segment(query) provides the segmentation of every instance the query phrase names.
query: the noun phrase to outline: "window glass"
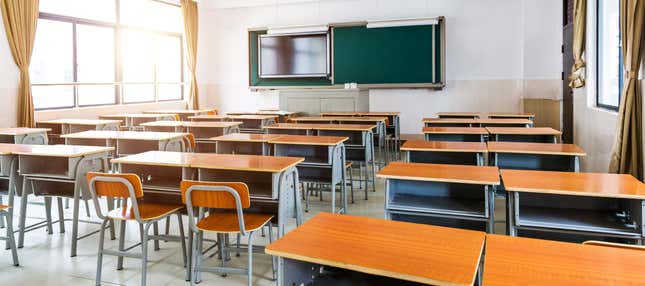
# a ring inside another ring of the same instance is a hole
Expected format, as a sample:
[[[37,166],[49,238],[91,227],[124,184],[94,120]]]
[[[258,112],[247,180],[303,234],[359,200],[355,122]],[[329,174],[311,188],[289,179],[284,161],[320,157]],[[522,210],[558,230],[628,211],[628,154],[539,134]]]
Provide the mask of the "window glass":
[[[612,109],[617,109],[619,104],[623,78],[623,67],[621,43],[620,28],[620,1],[616,0],[598,0],[598,35],[597,40],[598,64],[597,73],[598,89],[597,102],[598,106],[605,107]]]
[[[78,24],[77,29],[77,81],[83,83],[115,83],[114,27],[105,27],[85,25]],[[113,85],[80,85],[78,88],[78,94],[79,106],[88,105],[111,104],[116,103],[115,88]]]
[[[40,0],[39,7],[40,12],[65,16],[108,22],[115,22],[116,18],[116,0]],[[123,2],[127,2],[132,0],[120,1]]]

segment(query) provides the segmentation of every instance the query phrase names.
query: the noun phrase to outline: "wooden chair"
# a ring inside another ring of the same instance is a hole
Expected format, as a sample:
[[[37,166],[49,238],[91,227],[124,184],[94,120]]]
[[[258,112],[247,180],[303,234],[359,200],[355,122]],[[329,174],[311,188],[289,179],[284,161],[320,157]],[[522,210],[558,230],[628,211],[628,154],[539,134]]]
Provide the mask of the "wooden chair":
[[[177,114],[174,114],[173,117],[174,121],[181,121],[181,117]]]
[[[6,237],[0,237],[0,240],[7,240],[7,248],[11,249],[14,266],[19,266],[19,262],[17,254],[17,249],[14,238],[13,225],[12,212],[8,211],[12,208],[10,206],[0,205],[0,220],[4,218],[6,221]]]
[[[92,198],[98,217],[103,220],[100,235],[97,262],[96,285],[101,285],[102,259],[104,254],[118,256],[117,270],[121,270],[123,266],[123,257],[138,258],[142,260],[142,272],[141,285],[146,285],[147,264],[148,250],[148,240],[172,240],[181,242],[184,259],[184,267],[187,263],[186,250],[182,219],[180,211],[184,209],[184,205],[175,205],[144,202],[139,200],[144,196],[141,180],[136,174],[114,174],[90,172],[87,177]],[[180,237],[149,235],[149,229],[159,221],[174,214],[178,217]],[[141,254],[127,253],[132,247],[125,248],[125,233],[127,221],[136,221],[139,225],[141,236]],[[119,250],[104,250],[104,234],[107,223],[113,220],[120,220]],[[121,207],[113,210],[104,215],[101,209],[99,198],[104,196],[113,198],[122,199]],[[128,198],[131,203],[128,207]]]
[[[588,241],[583,242],[584,245],[590,245],[599,246],[610,247],[626,249],[645,251],[645,246],[639,245],[635,245],[618,243],[599,241],[590,240]]]
[[[234,182],[215,182],[181,181],[182,200],[186,203],[189,220],[189,225],[193,235],[191,265],[191,285],[193,286],[200,278],[202,271],[217,273],[248,274],[248,286],[252,285],[253,234],[257,231],[268,225],[269,229],[270,243],[273,239],[271,221],[274,215],[268,214],[252,213],[244,214],[243,209],[250,208],[250,198],[248,186],[244,183]],[[247,269],[225,267],[224,263],[228,255],[227,242],[229,234],[239,234],[248,237],[247,253],[248,257],[248,265]],[[216,233],[218,238],[218,245],[221,262],[221,267],[202,267],[203,249],[203,236],[204,232]],[[204,216],[207,209],[217,209],[216,213],[211,211],[208,216]],[[197,215],[193,214],[195,206],[199,210]],[[263,252],[262,248],[255,251]],[[275,262],[273,268],[275,276]],[[222,210],[226,212],[217,212]]]
[[[218,115],[219,113],[217,108],[213,108],[213,109],[207,112],[207,115]]]

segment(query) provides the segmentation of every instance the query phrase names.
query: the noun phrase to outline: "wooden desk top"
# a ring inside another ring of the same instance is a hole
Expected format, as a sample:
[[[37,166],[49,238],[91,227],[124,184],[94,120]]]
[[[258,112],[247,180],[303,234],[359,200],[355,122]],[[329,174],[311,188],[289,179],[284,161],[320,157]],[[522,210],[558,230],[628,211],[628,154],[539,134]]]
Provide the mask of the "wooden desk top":
[[[227,116],[223,115],[197,115],[195,116],[190,116],[187,118],[191,120],[195,119],[210,120],[216,121],[217,120],[222,121],[227,119]]]
[[[499,185],[500,181],[498,167],[443,164],[412,163],[396,162],[392,162],[377,173],[377,177],[381,178],[426,181],[487,185]]]
[[[85,132],[74,133],[63,135],[60,138],[84,139],[110,139],[133,140],[143,140],[154,141],[169,140],[183,137],[187,135],[187,133],[165,132],[132,131],[83,131]]]
[[[477,112],[437,112],[436,115],[439,116],[461,116],[476,117],[480,117],[481,115],[481,113]]]
[[[329,214],[324,212],[317,215],[286,235],[266,247],[266,253],[271,255],[351,270],[370,274],[435,285],[473,285],[484,244],[485,234],[482,232],[394,221],[348,215]]]
[[[268,110],[259,110],[255,113],[257,114],[264,115],[277,115],[284,116],[297,114],[300,112],[294,112],[278,110],[270,110],[266,109]]]
[[[330,136],[315,136],[293,135],[284,135],[273,139],[268,142],[274,144],[297,145],[305,145],[328,146],[334,146],[342,143],[348,140],[348,137]]]
[[[423,127],[422,131],[425,134],[467,134],[484,135],[489,133],[485,128],[475,127]]]
[[[637,250],[578,244],[501,235],[487,234],[486,239],[486,251],[483,276],[483,285],[492,286],[533,285],[549,285],[553,286],[568,285],[592,286],[619,285],[642,285],[645,280],[645,252]]]
[[[113,124],[119,124],[123,122],[120,120],[116,120],[94,119],[55,119],[53,120],[37,121],[38,124],[58,124],[81,125],[96,126],[100,125]]]
[[[632,176],[623,174],[593,173],[560,172],[548,171],[538,171],[510,170],[502,169],[501,174],[506,190],[510,192],[521,192],[580,196],[637,199],[645,200],[645,185]]]
[[[510,117],[509,118],[513,117],[522,118],[526,118],[535,117],[535,114],[533,113],[511,113],[497,112],[493,112],[488,114],[489,118],[491,116]]]
[[[283,171],[304,161],[305,158],[293,157],[264,156],[229,154],[197,153],[165,152],[163,151],[149,151],[142,153],[123,157],[111,160],[114,163],[144,165],[166,166],[177,167],[185,167],[209,169],[247,171],[270,172],[274,173]]]
[[[262,115],[256,114],[254,115],[248,114],[244,115],[228,115],[227,117],[228,119],[239,120],[264,120],[273,119],[277,117],[276,115]]]
[[[224,135],[210,138],[207,140],[216,141],[241,142],[266,142],[284,135],[276,134],[262,134],[240,133],[232,133]]]
[[[530,124],[534,122],[532,120],[517,118],[509,118],[493,119],[487,118],[489,119],[479,119],[479,123],[482,124],[494,125],[513,124]]]
[[[51,129],[47,128],[25,128],[20,127],[16,128],[0,128],[0,135],[7,135],[12,136],[23,135],[39,133],[45,133],[51,131]]]
[[[401,113],[399,112],[374,111],[370,112],[321,112],[320,114],[324,116],[397,116]]]
[[[316,124],[294,123],[277,123],[264,127],[270,129],[286,129],[309,130],[329,130],[352,131],[370,131],[377,127],[376,125],[370,125],[368,124],[364,125],[354,124]]]
[[[219,121],[174,121],[156,121],[152,122],[148,122],[140,124],[140,126],[159,127],[172,127],[205,128],[228,128],[241,125],[243,122]]]
[[[143,113],[156,114],[193,114],[206,113],[212,110],[208,110],[204,109],[199,110],[181,109],[162,109],[158,110],[155,110],[143,111]]]
[[[364,122],[384,122],[389,119],[386,117],[375,117],[369,116],[371,117],[363,116],[359,117],[353,116],[355,117],[349,116],[323,116],[321,117],[299,117],[291,118],[290,120],[298,122],[299,121],[317,121],[315,122],[326,121],[332,122],[339,121]]]
[[[118,158],[111,160],[111,163],[119,164],[140,165],[166,166],[173,167],[190,167],[190,163],[194,160],[196,153],[169,152],[157,151],[149,151],[142,153],[136,154]]]
[[[506,135],[551,135],[558,136],[562,134],[562,132],[549,127],[533,127],[529,128],[523,127],[486,127],[489,133],[495,135],[495,134]]]
[[[15,145],[19,146],[10,153],[17,155],[34,156],[57,157],[62,157],[71,158],[110,152],[116,150],[112,147],[77,146],[71,145]]]
[[[425,138],[424,134],[415,134],[401,133],[400,136],[401,141],[416,140],[425,140]]]
[[[35,145],[18,144],[4,143],[0,143],[0,155],[11,155],[18,151],[27,152],[32,149],[32,147]]]
[[[191,162],[191,167],[195,168],[227,170],[249,171],[268,172],[275,173],[282,172],[304,161],[304,158],[298,157],[261,156],[255,155],[223,154],[201,153]]]
[[[412,140],[408,140],[402,145],[401,150],[406,151],[424,151],[447,152],[481,153],[487,152],[487,148],[486,143],[482,142],[461,142],[439,141]]]
[[[100,115],[99,118],[154,118],[171,117],[176,115],[172,113],[167,114],[163,113],[165,114],[157,113],[126,113],[122,114],[116,114],[104,115]]]
[[[426,123],[444,123],[463,124],[479,124],[481,119],[477,119],[459,118],[423,118],[423,122]]]
[[[488,151],[495,153],[508,153],[531,154],[559,155],[578,156],[586,156],[585,151],[575,144],[563,144],[541,143],[510,142],[504,142],[488,141]]]

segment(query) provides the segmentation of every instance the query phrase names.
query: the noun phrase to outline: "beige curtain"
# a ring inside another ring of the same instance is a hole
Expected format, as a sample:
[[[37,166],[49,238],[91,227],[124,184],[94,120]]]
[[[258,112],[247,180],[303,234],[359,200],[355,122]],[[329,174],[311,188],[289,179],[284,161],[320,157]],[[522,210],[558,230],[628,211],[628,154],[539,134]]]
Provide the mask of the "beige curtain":
[[[182,11],[184,22],[184,34],[186,50],[186,57],[188,68],[190,73],[190,77],[188,99],[189,97],[188,107],[194,109],[199,109],[198,88],[196,78],[197,49],[198,37],[198,10],[197,3],[193,0],[181,0]]]
[[[621,8],[620,19],[621,23],[622,49],[624,57],[625,79],[618,115],[617,131],[610,164],[610,172],[631,174],[637,178],[643,180],[642,103],[642,90],[641,83],[638,78],[642,56],[643,31],[645,23],[645,0],[621,0]]]
[[[18,94],[18,125],[22,127],[34,127],[34,110],[30,84],[29,69],[34,41],[39,11],[39,0],[0,0],[0,2],[5,30],[14,61],[19,68],[20,72],[20,80]]]
[[[585,50],[586,32],[586,12],[587,0],[574,0],[574,16],[573,23],[574,27],[573,34],[573,52],[574,64],[571,70],[571,74],[569,77],[569,86],[572,88],[582,88],[585,84],[585,63],[583,58],[583,54]]]

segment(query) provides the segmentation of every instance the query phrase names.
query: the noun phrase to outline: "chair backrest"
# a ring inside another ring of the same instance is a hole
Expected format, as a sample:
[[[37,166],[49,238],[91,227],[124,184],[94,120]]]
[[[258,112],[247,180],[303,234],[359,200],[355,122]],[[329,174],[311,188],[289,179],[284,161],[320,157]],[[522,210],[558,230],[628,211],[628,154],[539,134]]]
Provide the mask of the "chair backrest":
[[[91,189],[93,188],[98,197],[105,196],[119,198],[129,198],[131,197],[128,184],[130,184],[134,191],[135,198],[139,198],[143,197],[143,190],[141,181],[138,175],[125,173],[123,174],[117,174],[94,172],[87,172],[87,178]]]
[[[189,146],[191,150],[195,150],[196,144],[196,142],[195,137],[193,133],[187,133],[185,136],[185,140],[187,141],[188,145]]]
[[[218,115],[218,109],[216,108],[213,109],[207,112],[208,115]]]
[[[181,117],[177,114],[174,114],[173,117],[175,121],[181,121]]]
[[[181,182],[182,202],[186,203],[188,190],[193,187],[190,194],[192,206],[196,207],[225,209],[237,209],[236,204],[235,197],[230,193],[224,190],[213,190],[208,188],[217,187],[227,187],[236,191],[240,198],[241,206],[243,208],[250,208],[250,199],[248,186],[244,183],[238,182],[209,182],[185,180]]]

